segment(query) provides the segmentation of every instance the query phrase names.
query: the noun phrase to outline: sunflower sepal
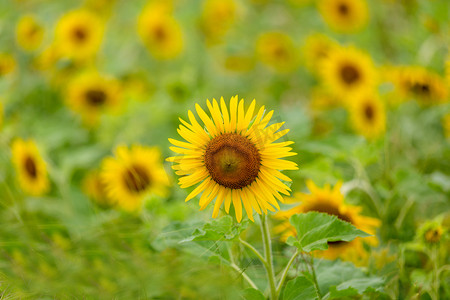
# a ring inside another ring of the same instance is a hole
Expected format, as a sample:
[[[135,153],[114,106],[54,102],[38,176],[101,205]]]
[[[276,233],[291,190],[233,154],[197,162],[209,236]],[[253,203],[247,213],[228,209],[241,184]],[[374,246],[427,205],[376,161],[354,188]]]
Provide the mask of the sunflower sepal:
[[[327,250],[329,242],[345,241],[348,242],[358,237],[367,237],[372,235],[358,229],[349,223],[341,220],[335,216],[324,213],[312,212],[292,215],[289,222],[294,226],[297,232],[297,237],[290,236],[286,241],[286,244],[297,247],[300,251],[309,252],[316,250]]]
[[[244,220],[237,224],[230,215],[226,215],[220,218],[215,219],[210,222],[205,224],[200,228],[196,228],[192,234],[192,235],[180,241],[180,243],[195,241],[230,241],[237,240],[242,232],[248,227],[249,220]]]

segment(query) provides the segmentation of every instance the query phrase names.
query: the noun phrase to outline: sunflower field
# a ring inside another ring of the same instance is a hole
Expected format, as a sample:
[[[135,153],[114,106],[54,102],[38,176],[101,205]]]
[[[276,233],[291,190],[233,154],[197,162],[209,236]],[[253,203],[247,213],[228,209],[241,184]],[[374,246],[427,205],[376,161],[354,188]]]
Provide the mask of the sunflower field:
[[[247,300],[416,299],[427,300],[450,299],[450,0],[439,0],[0,0],[0,299],[243,299]]]

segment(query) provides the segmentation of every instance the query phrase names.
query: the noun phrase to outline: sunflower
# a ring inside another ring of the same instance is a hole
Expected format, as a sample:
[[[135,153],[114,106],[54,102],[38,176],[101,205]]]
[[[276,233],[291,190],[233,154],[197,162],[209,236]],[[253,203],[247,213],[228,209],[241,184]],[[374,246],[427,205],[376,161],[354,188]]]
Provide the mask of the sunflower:
[[[66,99],[68,106],[76,112],[81,114],[87,125],[95,125],[98,121],[100,114],[104,112],[110,112],[118,109],[121,103],[121,91],[119,81],[101,75],[95,72],[89,72],[80,75],[71,80],[67,86]]]
[[[312,194],[307,194],[297,193],[291,201],[293,203],[302,202],[288,211],[281,211],[273,217],[283,222],[274,228],[275,232],[281,234],[281,238],[284,242],[290,235],[296,235],[295,228],[289,223],[289,219],[293,214],[304,213],[314,211],[336,216],[341,220],[345,221],[350,223],[359,229],[368,233],[374,235],[376,228],[380,226],[380,220],[364,216],[360,214],[362,207],[344,204],[344,197],[340,191],[342,183],[338,182],[332,189],[328,184],[322,189],[318,187],[310,180],[305,183]],[[357,264],[363,263],[368,257],[364,247],[362,238],[357,238],[350,242],[330,242],[327,250],[314,252],[317,256],[329,259],[335,259],[339,257],[345,260],[350,260]],[[377,245],[378,241],[375,236],[363,239],[370,245]]]
[[[116,202],[119,207],[127,211],[135,211],[141,208],[142,202],[146,195],[153,194],[164,196],[166,193],[166,189],[169,184],[169,180],[162,163],[160,151],[155,147],[147,147],[135,145],[130,148],[123,146],[118,146],[115,151],[115,157],[109,157],[104,159],[100,176],[105,186],[108,196],[111,200]]]
[[[297,66],[298,57],[297,56],[297,51],[295,47],[291,38],[287,34],[280,32],[266,32],[259,37],[256,44],[256,49],[257,57],[265,64],[273,68],[279,72],[286,72],[293,71]]]
[[[0,77],[11,73],[15,70],[16,66],[16,62],[14,58],[11,54],[5,53],[0,53]]]
[[[442,103],[448,101],[448,90],[444,79],[438,75],[422,67],[417,67],[410,66],[406,67],[399,67],[393,70],[393,82],[398,92],[403,99],[406,99],[410,97],[417,99],[420,103],[428,105]]]
[[[16,139],[12,144],[12,160],[18,176],[19,183],[22,189],[27,193],[34,196],[39,196],[45,194],[49,189],[49,182],[47,172],[46,164],[40,155],[35,143],[31,140],[25,141],[21,139]]]
[[[236,72],[247,72],[253,69],[254,65],[254,60],[252,57],[245,55],[230,55],[225,58],[224,65],[225,69]]]
[[[434,246],[439,244],[446,239],[447,232],[447,228],[442,224],[443,220],[439,217],[434,220],[430,220],[421,225],[417,231],[416,238],[423,243],[428,246]]]
[[[335,47],[329,54],[329,55],[323,62],[321,66],[321,76],[323,81],[336,96],[346,100],[357,94],[367,92],[372,92],[376,86],[377,78],[377,74],[370,56],[360,50],[353,47]]]
[[[288,146],[294,143],[290,141],[273,143],[288,132],[288,129],[278,130],[283,126],[284,122],[268,125],[273,114],[273,110],[266,115],[264,106],[260,108],[254,119],[255,99],[245,113],[243,99],[238,103],[238,96],[231,98],[229,110],[222,97],[219,104],[215,99],[211,102],[207,99],[207,105],[212,118],[197,104],[196,110],[206,129],[198,123],[193,113],[189,110],[188,115],[190,123],[180,119],[181,123],[178,132],[187,142],[169,139],[174,146],[171,150],[181,155],[166,159],[174,163],[172,167],[180,177],[179,184],[183,189],[201,183],[187,196],[186,202],[203,192],[200,198],[200,210],[204,209],[216,198],[212,217],[216,218],[223,202],[225,210],[228,214],[232,202],[238,223],[242,218],[242,203],[249,218],[253,221],[253,209],[259,213],[267,214],[267,210],[274,211],[273,207],[280,209],[277,200],[283,201],[281,194],[289,195],[290,188],[281,181],[292,181],[278,170],[295,170],[298,166],[293,162],[281,159],[281,158],[295,155]]]
[[[153,56],[158,59],[171,59],[179,55],[183,49],[183,40],[181,28],[179,24],[171,13],[172,7],[168,4],[163,3],[165,2],[154,1],[145,7],[138,19],[138,32],[142,41]]]
[[[305,45],[302,50],[303,54],[303,58],[307,68],[312,72],[318,72],[320,69],[321,62],[328,57],[329,54],[332,49],[337,46],[336,42],[335,42],[328,37],[324,35],[320,34],[314,34],[309,36],[308,36],[305,42]]]
[[[335,31],[349,33],[358,31],[364,27],[367,23],[369,18],[367,4],[365,0],[319,0],[318,7],[321,14],[326,23]]]
[[[203,9],[200,20],[200,27],[206,38],[209,43],[214,43],[219,41],[226,33],[235,21],[237,13],[237,6],[235,0],[207,0],[204,4]]]
[[[37,49],[41,45],[44,35],[44,29],[35,18],[34,16],[30,15],[26,15],[21,17],[17,25],[16,30],[16,40],[20,47],[27,51],[32,51]]]
[[[100,173],[97,169],[88,173],[83,180],[82,186],[84,193],[102,207],[110,207],[115,204],[113,200],[108,196],[106,190],[106,186],[101,179]]]
[[[377,138],[385,132],[386,122],[386,116],[384,104],[375,93],[370,93],[368,94],[361,94],[352,99],[350,106],[350,113],[351,121],[355,131],[369,139],[373,139]]]
[[[103,36],[104,26],[99,17],[87,10],[74,10],[63,16],[58,22],[56,28],[56,44],[62,56],[65,57],[76,60],[82,60],[90,58],[96,54],[101,44]]]

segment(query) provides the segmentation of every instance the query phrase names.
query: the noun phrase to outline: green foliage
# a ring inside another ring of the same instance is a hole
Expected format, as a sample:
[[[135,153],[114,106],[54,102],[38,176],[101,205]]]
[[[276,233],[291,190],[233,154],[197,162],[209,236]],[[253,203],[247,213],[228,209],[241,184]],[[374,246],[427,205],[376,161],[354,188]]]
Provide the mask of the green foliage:
[[[318,299],[318,295],[314,285],[311,280],[304,276],[299,276],[294,279],[289,281],[286,285],[284,290],[282,300],[307,300]]]
[[[287,244],[297,247],[300,251],[310,252],[316,250],[324,250],[328,249],[328,242],[343,241],[350,241],[357,237],[366,237],[370,235],[356,228],[349,223],[341,220],[334,216],[329,215],[325,213],[311,212],[301,214],[296,214],[291,217],[290,222],[295,228],[297,232],[297,237],[288,237]]]
[[[205,224],[200,228],[195,229],[192,235],[182,240],[181,242],[200,241],[229,241],[236,240],[239,236],[241,232],[247,228],[249,220],[246,220],[241,223],[236,223],[231,216],[228,215],[213,221]]]
[[[264,300],[266,299],[262,293],[262,292],[256,289],[252,288],[248,288],[243,291],[243,293],[242,298],[246,300]]]

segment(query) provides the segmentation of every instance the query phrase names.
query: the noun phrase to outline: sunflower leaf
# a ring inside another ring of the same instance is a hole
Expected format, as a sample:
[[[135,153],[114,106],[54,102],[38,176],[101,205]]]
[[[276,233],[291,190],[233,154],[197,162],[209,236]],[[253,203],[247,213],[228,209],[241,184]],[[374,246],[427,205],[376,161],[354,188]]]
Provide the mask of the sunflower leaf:
[[[258,290],[253,288],[248,288],[243,291],[243,296],[242,294],[243,299],[248,300],[265,300],[265,298],[261,291]]]
[[[356,278],[342,283],[337,286],[330,287],[330,292],[323,298],[330,299],[341,299],[347,297],[351,297],[360,296],[364,294],[379,294],[385,281],[378,277],[370,277],[368,278]]]
[[[327,250],[329,242],[344,241],[348,242],[358,237],[366,237],[370,235],[358,229],[349,223],[341,220],[334,216],[325,213],[311,212],[293,215],[290,219],[290,223],[296,228],[297,234],[296,238],[292,237],[288,238],[287,243],[288,244],[296,247],[302,251],[309,252],[316,250]]]
[[[282,300],[305,300],[318,299],[318,295],[313,283],[311,280],[304,276],[299,276],[292,280],[287,283],[285,288],[283,292]]]
[[[200,228],[195,229],[192,235],[180,241],[180,243],[194,241],[230,241],[235,239],[239,236],[242,231],[246,229],[248,225],[248,221],[244,221],[241,223],[235,223],[230,215],[228,215],[221,218],[205,224]]]

